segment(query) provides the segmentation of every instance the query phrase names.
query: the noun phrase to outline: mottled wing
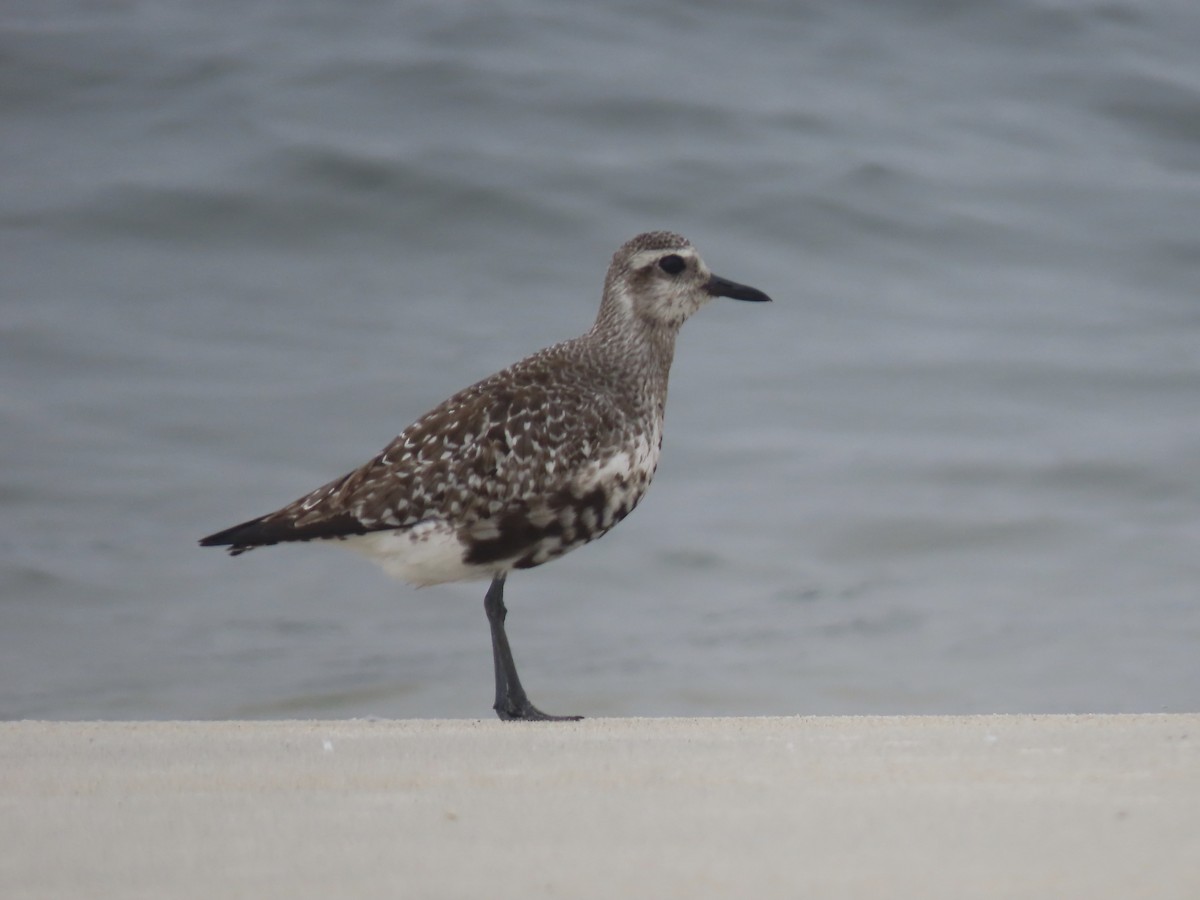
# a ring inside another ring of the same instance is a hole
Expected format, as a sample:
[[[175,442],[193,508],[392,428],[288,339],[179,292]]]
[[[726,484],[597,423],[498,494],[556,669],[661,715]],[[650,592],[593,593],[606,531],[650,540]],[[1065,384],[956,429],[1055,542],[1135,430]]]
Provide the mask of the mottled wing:
[[[430,520],[452,523],[466,548],[466,562],[483,564],[506,560],[533,566],[607,530],[636,503],[644,484],[624,509],[608,510],[609,497],[589,483],[589,472],[627,440],[629,418],[620,398],[596,391],[594,373],[577,370],[580,363],[559,344],[456,394],[411,425],[369,463],[274,512],[203,539],[204,545],[228,545],[234,555],[254,547],[282,542],[348,537],[375,531],[405,529]]]

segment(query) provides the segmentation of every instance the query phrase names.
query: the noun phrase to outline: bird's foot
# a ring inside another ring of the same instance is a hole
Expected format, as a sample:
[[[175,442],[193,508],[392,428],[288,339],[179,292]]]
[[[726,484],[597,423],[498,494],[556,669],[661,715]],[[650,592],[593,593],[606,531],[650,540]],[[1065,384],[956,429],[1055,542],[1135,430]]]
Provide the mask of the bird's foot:
[[[581,721],[582,716],[574,715],[558,716],[545,713],[534,706],[527,698],[516,702],[511,698],[507,698],[493,706],[497,715],[502,721]]]

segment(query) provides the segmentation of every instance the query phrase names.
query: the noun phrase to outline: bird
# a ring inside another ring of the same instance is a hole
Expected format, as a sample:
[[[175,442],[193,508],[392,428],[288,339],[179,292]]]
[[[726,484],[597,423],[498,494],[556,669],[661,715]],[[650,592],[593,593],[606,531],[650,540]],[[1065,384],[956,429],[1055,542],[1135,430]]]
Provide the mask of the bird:
[[[599,311],[590,329],[577,337],[549,346],[451,396],[411,424],[370,461],[279,509],[200,539],[201,546],[225,547],[233,557],[262,546],[309,541],[335,542],[365,554],[393,576],[416,586],[491,579],[483,602],[492,640],[496,715],[503,721],[562,721],[582,718],[547,714],[533,705],[521,683],[505,627],[504,587],[510,571],[540,566],[604,535],[639,504],[659,463],[669,374],[678,332],[686,319],[717,297],[754,302],[771,301],[764,291],[714,275],[688,239],[670,231],[650,231],[630,239],[614,253],[605,278]]]

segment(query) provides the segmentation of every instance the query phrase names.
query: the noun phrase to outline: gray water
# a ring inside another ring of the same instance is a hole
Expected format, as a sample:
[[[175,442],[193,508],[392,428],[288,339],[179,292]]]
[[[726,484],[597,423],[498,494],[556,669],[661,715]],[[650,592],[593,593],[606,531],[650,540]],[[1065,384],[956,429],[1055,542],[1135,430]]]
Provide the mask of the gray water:
[[[489,716],[492,671],[480,583],[409,589],[354,555],[327,546],[274,547],[237,559],[195,546],[200,535],[271,510],[367,459],[413,418],[457,388],[591,324],[609,254],[637,231],[668,227],[690,236],[716,272],[772,293],[774,305],[714,304],[686,325],[679,342],[660,474],[641,508],[606,539],[509,581],[510,632],[529,691],[543,709],[596,715],[1200,710],[1200,8],[1190,0],[849,3],[250,2],[27,0],[0,11],[0,415],[0,717]]]

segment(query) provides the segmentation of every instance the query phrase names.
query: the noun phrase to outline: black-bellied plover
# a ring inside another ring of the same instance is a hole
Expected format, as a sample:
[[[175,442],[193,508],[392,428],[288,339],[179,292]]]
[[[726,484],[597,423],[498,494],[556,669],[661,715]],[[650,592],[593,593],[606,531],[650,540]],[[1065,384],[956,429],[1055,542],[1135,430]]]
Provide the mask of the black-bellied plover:
[[[545,349],[455,394],[412,424],[371,461],[277,511],[203,538],[202,546],[227,546],[231,555],[282,542],[336,539],[374,559],[390,574],[419,586],[491,578],[484,604],[491,632],[495,679],[495,710],[500,719],[553,720],[579,717],[545,715],[530,702],[520,682],[505,630],[504,582],[509,571],[546,563],[606,533],[635,507],[649,485],[659,459],[669,374],[677,332],[686,319],[715,297],[768,302],[763,292],[713,275],[687,239],[662,231],[642,234],[623,245],[611,258],[598,317],[587,333]]]

